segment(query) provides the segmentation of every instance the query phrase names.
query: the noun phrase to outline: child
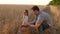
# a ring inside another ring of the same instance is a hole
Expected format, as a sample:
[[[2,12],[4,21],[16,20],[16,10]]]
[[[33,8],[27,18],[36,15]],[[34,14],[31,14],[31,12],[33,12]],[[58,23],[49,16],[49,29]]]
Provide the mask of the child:
[[[27,25],[28,23],[28,10],[25,10],[23,17],[23,21],[22,26],[29,26]]]

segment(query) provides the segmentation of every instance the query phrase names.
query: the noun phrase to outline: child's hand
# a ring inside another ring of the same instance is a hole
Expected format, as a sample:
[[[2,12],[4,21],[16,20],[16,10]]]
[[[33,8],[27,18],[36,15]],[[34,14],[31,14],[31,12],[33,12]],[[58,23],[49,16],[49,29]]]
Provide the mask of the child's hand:
[[[25,23],[26,26],[29,26],[31,24],[29,23]]]
[[[26,27],[27,27],[31,24],[29,23],[23,23],[25,24],[21,26]]]

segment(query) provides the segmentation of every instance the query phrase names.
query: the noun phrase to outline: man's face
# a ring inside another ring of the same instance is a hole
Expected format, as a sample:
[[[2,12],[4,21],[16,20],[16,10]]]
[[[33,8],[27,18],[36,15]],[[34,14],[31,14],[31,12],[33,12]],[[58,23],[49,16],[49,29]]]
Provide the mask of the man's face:
[[[33,14],[37,15],[38,13],[38,11],[36,10],[32,12],[34,13]]]

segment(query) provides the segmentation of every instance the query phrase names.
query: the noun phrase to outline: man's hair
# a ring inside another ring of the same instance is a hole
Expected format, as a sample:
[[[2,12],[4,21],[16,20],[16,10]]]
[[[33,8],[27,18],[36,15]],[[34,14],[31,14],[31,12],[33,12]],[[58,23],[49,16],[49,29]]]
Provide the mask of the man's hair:
[[[38,6],[34,6],[31,8],[34,12],[35,10],[39,11],[39,7]]]

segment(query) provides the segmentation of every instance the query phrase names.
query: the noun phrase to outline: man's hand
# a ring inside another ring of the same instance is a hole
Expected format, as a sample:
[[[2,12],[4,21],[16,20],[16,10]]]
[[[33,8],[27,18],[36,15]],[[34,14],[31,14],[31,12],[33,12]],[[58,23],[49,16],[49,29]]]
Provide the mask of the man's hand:
[[[37,24],[33,25],[31,25],[29,26],[37,29],[38,29],[38,28],[40,25],[41,24]]]

